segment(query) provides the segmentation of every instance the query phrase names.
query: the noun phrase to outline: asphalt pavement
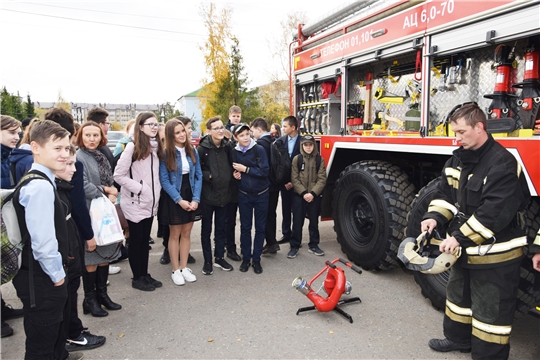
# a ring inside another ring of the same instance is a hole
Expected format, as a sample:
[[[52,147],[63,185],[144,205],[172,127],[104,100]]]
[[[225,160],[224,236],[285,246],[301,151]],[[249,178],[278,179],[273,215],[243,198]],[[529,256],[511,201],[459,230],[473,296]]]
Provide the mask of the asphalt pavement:
[[[400,269],[381,272],[364,272],[360,275],[347,268],[345,273],[352,286],[352,292],[348,297],[359,296],[363,302],[343,305],[342,309],[351,315],[354,320],[352,324],[337,312],[322,313],[314,310],[296,315],[297,308],[313,305],[310,300],[291,286],[293,279],[299,276],[309,280],[323,268],[325,261],[344,256],[336,239],[332,221],[320,223],[321,247],[327,255],[320,257],[307,252],[307,223],[304,228],[304,245],[295,259],[287,259],[288,243],[276,255],[264,256],[261,262],[265,272],[257,276],[251,268],[246,274],[238,270],[240,263],[230,261],[235,269],[229,273],[215,267],[213,275],[202,275],[203,258],[200,243],[200,221],[195,224],[192,234],[192,254],[198,262],[190,265],[198,281],[182,286],[175,286],[171,279],[171,266],[158,263],[163,250],[154,225],[152,235],[156,241],[150,253],[150,272],[154,278],[163,281],[163,287],[151,292],[142,292],[131,287],[131,272],[127,261],[120,262],[121,273],[110,276],[109,296],[123,306],[122,310],[109,312],[109,317],[97,318],[79,313],[84,325],[93,333],[107,336],[107,343],[102,347],[84,352],[85,359],[222,359],[229,358],[294,359],[470,359],[470,354],[433,352],[426,344],[431,337],[442,337],[443,313],[434,309],[422,295],[412,276]],[[511,341],[511,359],[540,359],[540,319],[528,315],[515,321]],[[1,359],[23,359],[25,338],[22,318],[7,321],[14,329],[15,335],[1,340]],[[6,302],[17,308],[22,306],[11,284],[2,285],[2,295]],[[83,292],[81,286],[78,304],[82,304]]]

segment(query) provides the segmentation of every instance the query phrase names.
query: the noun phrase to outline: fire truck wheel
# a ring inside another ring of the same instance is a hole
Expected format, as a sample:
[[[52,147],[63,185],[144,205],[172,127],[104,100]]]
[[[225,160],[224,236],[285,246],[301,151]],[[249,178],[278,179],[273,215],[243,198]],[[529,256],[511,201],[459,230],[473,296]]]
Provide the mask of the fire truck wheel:
[[[420,234],[420,225],[423,216],[427,210],[428,206],[434,195],[435,190],[441,179],[440,177],[433,180],[420,190],[413,202],[409,213],[407,217],[407,226],[405,230],[406,237],[412,237],[417,238]],[[449,276],[449,271],[437,275],[425,274],[413,271],[415,282],[421,287],[422,295],[430,300],[434,308],[441,310],[445,308],[446,294],[446,286]],[[446,233],[445,229],[438,229],[441,234]]]
[[[407,177],[398,167],[386,162],[376,161],[361,161],[347,167],[341,174],[335,185],[333,200],[333,210],[334,228],[342,250],[351,261],[367,270],[386,270],[400,265],[397,259],[397,250],[400,243],[404,238],[404,227],[406,223],[406,216],[414,195],[414,186],[410,184]]]
[[[531,257],[525,257],[522,263],[520,277],[518,296],[515,317],[518,318],[524,315],[531,309],[540,304],[540,291],[534,291],[534,286],[535,272],[532,267]],[[446,286],[449,276],[449,271],[443,273],[434,275],[414,272],[414,279],[421,289],[422,294],[431,301],[433,307],[439,310],[444,310],[446,298]],[[407,237],[417,237],[420,233],[420,224],[429,204],[433,197],[435,189],[441,178],[437,178],[422,188],[413,202],[407,218],[408,223],[405,232]],[[532,199],[528,206],[526,214],[527,235],[531,237],[535,237],[537,231],[540,226],[540,201],[537,199]],[[445,229],[439,229],[439,232],[445,232]]]

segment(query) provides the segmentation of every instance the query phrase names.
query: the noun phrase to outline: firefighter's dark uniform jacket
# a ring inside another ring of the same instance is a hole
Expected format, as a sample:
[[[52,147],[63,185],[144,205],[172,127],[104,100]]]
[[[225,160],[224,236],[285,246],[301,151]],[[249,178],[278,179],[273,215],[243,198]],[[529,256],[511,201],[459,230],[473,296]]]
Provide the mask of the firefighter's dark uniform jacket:
[[[231,143],[225,139],[222,139],[220,146],[216,146],[211,136],[207,135],[202,138],[198,147],[199,156],[201,163],[201,168],[203,176],[203,182],[201,200],[206,204],[214,206],[224,206],[231,201],[231,182],[233,181],[232,172],[229,159],[229,153],[233,147]]]
[[[456,343],[472,345],[472,359],[507,359],[509,355],[509,342],[516,302],[520,272],[520,264],[527,242],[518,220],[518,211],[524,209],[530,196],[525,178],[518,161],[489,135],[486,143],[476,150],[466,150],[461,147],[453,152],[452,158],[448,160],[442,172],[442,179],[424,217],[437,220],[438,225],[450,222],[448,232],[458,241],[462,248],[461,257],[451,270],[446,290],[446,307],[443,325],[445,337]]]
[[[463,249],[459,263],[466,268],[488,268],[521,261],[527,240],[519,224],[518,211],[524,209],[530,196],[526,180],[516,159],[488,134],[488,140],[478,150],[466,150],[461,147],[455,150],[451,159],[447,161],[442,172],[442,180],[430,205],[423,219],[433,218],[440,224],[450,223],[448,231],[459,243]]]

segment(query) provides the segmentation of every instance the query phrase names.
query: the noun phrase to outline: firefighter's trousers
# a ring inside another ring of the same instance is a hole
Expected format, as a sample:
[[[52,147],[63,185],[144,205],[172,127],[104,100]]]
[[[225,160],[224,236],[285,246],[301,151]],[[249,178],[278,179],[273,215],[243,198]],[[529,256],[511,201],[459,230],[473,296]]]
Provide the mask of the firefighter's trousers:
[[[444,323],[444,333],[445,337],[456,343],[472,345],[472,359],[508,359],[510,347],[509,341],[514,315],[520,277],[520,262],[508,265],[487,269],[472,269],[464,268],[457,264],[452,268],[447,287],[447,296]]]

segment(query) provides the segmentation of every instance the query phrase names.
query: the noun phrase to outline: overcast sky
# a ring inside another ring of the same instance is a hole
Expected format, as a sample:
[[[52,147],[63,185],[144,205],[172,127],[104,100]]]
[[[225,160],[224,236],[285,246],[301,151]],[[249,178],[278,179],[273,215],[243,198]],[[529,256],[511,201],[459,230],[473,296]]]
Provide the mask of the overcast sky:
[[[1,47],[0,67],[2,84],[12,93],[19,91],[21,96],[31,95],[33,101],[56,101],[59,91],[67,102],[159,104],[167,101],[174,103],[178,98],[199,88],[205,75],[202,55],[197,46],[206,40],[206,32],[199,14],[200,2],[180,0],[114,1],[16,1],[2,0],[0,17]],[[232,24],[234,33],[239,39],[250,88],[267,83],[272,72],[280,66],[271,58],[267,43],[280,34],[279,22],[293,11],[304,11],[309,19],[316,19],[348,1],[297,0],[227,1],[215,0],[218,7],[228,3],[233,10]]]

